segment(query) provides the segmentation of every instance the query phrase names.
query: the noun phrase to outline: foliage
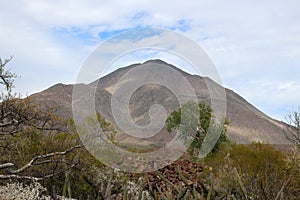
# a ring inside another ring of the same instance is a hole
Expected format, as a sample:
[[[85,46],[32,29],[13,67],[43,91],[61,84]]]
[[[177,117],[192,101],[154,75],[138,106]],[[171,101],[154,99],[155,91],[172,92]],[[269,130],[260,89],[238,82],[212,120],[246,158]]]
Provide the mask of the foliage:
[[[222,196],[227,197],[229,196],[238,199],[275,199],[283,196],[286,199],[296,199],[297,195],[299,195],[299,174],[292,170],[293,167],[289,163],[286,156],[272,147],[268,145],[258,143],[247,145],[239,145],[231,143],[228,143],[220,148],[223,149],[211,157],[206,159],[206,164],[209,166],[206,172],[207,176],[209,175],[212,183],[210,187],[213,188],[212,196],[218,197]]]
[[[110,141],[114,144],[116,144],[115,139],[116,131],[113,125],[107,121],[106,121],[105,117],[104,117],[99,113],[98,112],[96,113],[97,121],[98,121],[103,132],[104,132],[108,139]]]
[[[210,144],[209,142],[216,141],[214,137],[219,136],[216,144],[211,144],[215,147],[212,149],[212,153],[216,151],[219,147],[221,143],[227,141],[226,133],[229,122],[226,118],[220,125],[216,123],[213,116],[213,111],[210,106],[202,102],[197,105],[195,102],[190,101],[185,104],[178,110],[172,112],[166,121],[167,127],[168,132],[174,131],[180,131],[182,139],[186,141],[192,137],[192,143],[190,144],[189,151],[190,155],[195,155],[195,151],[200,149],[203,143],[204,138],[207,136],[206,143]]]

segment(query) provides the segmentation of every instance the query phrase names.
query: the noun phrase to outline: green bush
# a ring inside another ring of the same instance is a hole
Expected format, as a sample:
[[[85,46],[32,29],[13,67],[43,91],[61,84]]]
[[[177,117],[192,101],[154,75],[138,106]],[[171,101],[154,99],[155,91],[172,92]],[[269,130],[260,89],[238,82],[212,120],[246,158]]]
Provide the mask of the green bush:
[[[197,104],[193,101],[189,101],[183,105],[180,109],[172,112],[166,121],[167,127],[168,132],[179,131],[181,135],[180,136],[185,142],[192,139],[191,143],[188,150],[190,155],[193,157],[198,157],[199,154],[203,154],[206,155],[210,150],[212,154],[213,153],[218,150],[220,145],[227,140],[226,134],[227,130],[227,126],[230,122],[225,118],[222,123],[218,124],[215,120],[213,115],[213,111],[211,107],[203,102]],[[211,145],[214,148],[210,149]]]
[[[286,155],[276,150],[270,145],[255,143],[248,145],[241,145],[230,143],[222,146],[220,151],[213,156],[206,159],[205,161],[207,166],[206,175],[213,175],[213,180],[214,184],[210,186],[213,187],[216,195],[233,196],[238,199],[275,199],[279,196],[282,196],[286,199],[296,199],[297,195],[299,195],[299,185],[296,180],[299,178],[299,174],[295,174],[293,168],[289,163]]]

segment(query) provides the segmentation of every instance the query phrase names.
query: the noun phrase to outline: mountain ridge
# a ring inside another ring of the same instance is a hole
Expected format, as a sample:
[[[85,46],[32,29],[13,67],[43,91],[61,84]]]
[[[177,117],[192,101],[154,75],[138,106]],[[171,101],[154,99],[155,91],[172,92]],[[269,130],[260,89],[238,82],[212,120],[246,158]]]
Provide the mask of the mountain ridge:
[[[228,129],[228,135],[230,139],[238,143],[243,143],[260,142],[274,144],[289,144],[282,130],[288,125],[284,123],[269,117],[231,89],[224,88],[226,93],[227,111],[226,115],[230,122]],[[194,88],[198,99],[206,103],[210,104],[210,98],[208,89],[205,81],[211,81],[219,87],[223,87],[219,85],[209,78],[190,74],[173,65],[161,60],[156,59],[154,60],[149,60],[143,63],[139,63],[120,68],[88,84],[80,84],[83,90],[90,89],[96,87],[95,102],[97,111],[101,113],[105,118],[113,124],[115,124],[110,107],[111,96],[118,81],[125,73],[138,66],[153,65],[164,65],[172,68],[176,70],[186,78]],[[144,86],[135,91],[130,103],[131,114],[136,122],[142,124],[147,124],[149,121],[148,111],[153,102],[161,103],[165,106],[168,113],[179,108],[178,104],[168,89],[158,86],[154,87]],[[44,91],[31,95],[35,102],[42,104],[52,104],[61,109],[57,113],[64,117],[72,117],[72,95],[74,84],[65,85],[61,83],[50,87]],[[149,99],[154,100],[151,103]],[[167,97],[168,101],[164,101]],[[178,88],[183,90],[185,88]]]

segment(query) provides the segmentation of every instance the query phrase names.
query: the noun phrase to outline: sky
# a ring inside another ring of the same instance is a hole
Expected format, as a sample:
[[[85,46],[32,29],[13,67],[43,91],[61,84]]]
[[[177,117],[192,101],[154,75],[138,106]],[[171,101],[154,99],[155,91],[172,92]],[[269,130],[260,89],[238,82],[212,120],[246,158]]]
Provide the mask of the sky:
[[[239,94],[259,109],[274,118],[284,121],[286,115],[300,106],[300,14],[299,10],[300,2],[296,0],[276,1],[243,1],[237,0],[207,1],[197,0],[181,1],[135,0],[131,1],[95,0],[62,1],[58,0],[14,0],[8,1],[0,0],[0,58],[6,58],[13,55],[13,59],[9,64],[9,68],[21,77],[15,81],[15,91],[29,95],[43,90],[57,83],[71,84],[75,82],[81,67],[87,58],[97,46],[115,35],[132,29],[153,27],[174,30],[196,42],[206,53],[214,63],[220,75],[223,85]],[[140,56],[146,52],[142,51],[121,57],[113,66],[122,67],[133,62],[142,62],[147,58],[158,57],[178,66],[182,63],[172,55],[163,52],[155,53],[148,51],[146,56]],[[154,36],[146,34],[133,39],[142,39]]]

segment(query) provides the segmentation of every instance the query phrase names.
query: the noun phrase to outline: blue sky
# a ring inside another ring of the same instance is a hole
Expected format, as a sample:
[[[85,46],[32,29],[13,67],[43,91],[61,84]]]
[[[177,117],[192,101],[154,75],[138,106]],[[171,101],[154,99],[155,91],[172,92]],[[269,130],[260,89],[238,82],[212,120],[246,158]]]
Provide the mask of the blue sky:
[[[23,0],[13,1],[2,1],[0,9],[0,56],[4,58],[15,55],[9,66],[13,71],[21,76],[16,82],[16,91],[25,94],[31,94],[45,89],[58,82],[67,83],[74,83],[81,66],[90,53],[104,40],[124,31],[136,28],[155,27],[171,29],[181,33],[198,43],[206,52],[215,64],[225,86],[237,92],[261,110],[271,116],[282,121],[289,111],[297,109],[300,104],[300,22],[299,1],[241,1],[237,0],[209,1],[194,0],[186,1],[158,1],[143,0],[135,1],[81,0],[77,1],[43,0]],[[136,54],[124,56],[114,66],[121,66],[135,61],[140,62],[147,58]],[[164,53],[159,53],[160,58],[178,65],[183,63]],[[159,56],[151,52],[147,52],[151,55]]]

